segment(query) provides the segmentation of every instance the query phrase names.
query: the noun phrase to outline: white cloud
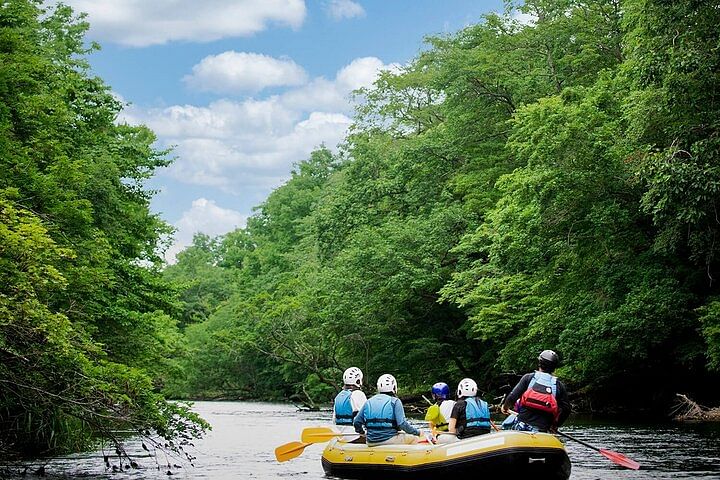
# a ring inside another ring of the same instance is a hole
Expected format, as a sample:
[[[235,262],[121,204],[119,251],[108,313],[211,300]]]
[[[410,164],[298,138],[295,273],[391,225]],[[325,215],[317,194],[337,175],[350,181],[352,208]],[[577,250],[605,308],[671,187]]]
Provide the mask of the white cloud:
[[[372,85],[381,70],[393,70],[399,66],[395,64],[386,65],[379,59],[375,57],[362,57],[354,60],[348,65],[342,68],[336,75],[336,81],[341,89],[349,91],[364,87],[368,87]]]
[[[252,35],[266,29],[271,23],[297,28],[301,26],[306,16],[305,0],[204,0],[199,2],[194,0],[169,0],[157,1],[135,0],[66,0],[77,12],[87,12],[91,27],[89,36],[94,39],[138,47],[177,41],[214,41],[222,38]]]
[[[351,122],[350,118],[341,113],[313,112],[306,115],[299,111],[289,109],[281,104],[279,96],[260,101],[250,99],[240,102],[222,100],[203,107],[187,105],[141,111],[132,107],[122,119],[134,123],[144,123],[156,132],[164,145],[174,145],[174,154],[178,159],[167,169],[167,174],[184,183],[217,187],[229,192],[238,192],[250,187],[259,187],[268,191],[281,183],[287,177],[291,164],[307,157],[313,149],[323,143],[333,147],[342,140]]]
[[[364,17],[366,13],[361,5],[351,0],[330,0],[326,5],[326,10],[330,17],[337,20],[347,19],[357,17]]]
[[[270,135],[276,131],[289,129],[301,119],[301,114],[285,107],[276,96],[265,100],[248,99],[241,102],[223,99],[214,102],[205,107],[189,105],[176,105],[160,109],[151,109],[144,111],[133,108],[128,109],[123,113],[130,119],[129,123],[145,123],[161,138],[179,139],[186,138],[208,138],[228,140],[244,140],[247,136]]]
[[[303,85],[307,79],[307,75],[303,68],[290,59],[278,59],[265,55],[253,53],[227,51],[220,54],[207,56],[192,68],[192,74],[185,76],[183,80],[191,87],[201,90],[223,93],[233,93],[245,91],[257,92],[268,87]]]
[[[380,69],[395,68],[373,57],[358,58],[338,71],[333,81],[319,77],[300,87],[264,98],[222,99],[205,106],[183,105],[146,109],[130,106],[122,113],[121,120],[132,124],[145,123],[159,136],[161,146],[174,146],[175,162],[163,172],[181,183],[214,187],[228,193],[262,198],[288,178],[292,164],[307,158],[312,150],[322,144],[334,149],[343,140],[352,121],[350,115],[352,108],[348,95],[353,88],[370,85],[374,81]]]
[[[288,91],[282,95],[282,101],[287,107],[306,110],[311,109],[327,111],[338,111],[349,112],[351,108],[350,95],[352,91],[362,87],[370,87],[377,78],[381,70],[395,71],[399,68],[399,64],[385,64],[379,59],[375,57],[362,57],[354,60],[337,72],[336,77],[332,82],[320,76],[301,88]]]
[[[174,263],[177,254],[192,243],[193,236],[197,233],[202,233],[212,236],[222,235],[239,227],[244,227],[248,217],[234,210],[219,207],[214,201],[203,198],[199,198],[193,201],[190,209],[185,211],[179,221],[174,224],[176,228],[175,241],[165,254],[166,262]]]
[[[344,138],[352,122],[350,115],[352,107],[348,96],[351,90],[373,84],[380,70],[396,70],[398,65],[388,65],[373,57],[357,58],[340,69],[332,80],[318,77],[304,85],[265,98],[221,99],[204,106],[190,105],[175,105],[159,108],[141,108],[135,105],[127,106],[118,119],[131,124],[146,124],[158,135],[160,147],[174,146],[175,163],[160,173],[160,177],[168,176],[183,184],[215,188],[257,204],[274,188],[282,184],[289,176],[292,165],[309,157],[310,152],[322,144],[334,150]],[[204,198],[196,199],[175,225],[178,230],[175,243],[166,254],[167,261],[174,261],[175,255],[192,242],[193,234],[199,231],[211,235],[222,234],[244,223],[251,210],[250,204],[237,211],[225,209]]]
[[[538,21],[538,17],[532,14],[528,13],[524,13],[518,10],[513,10],[510,16],[511,20],[521,25],[526,26],[533,26]]]
[[[329,80],[319,76],[306,85],[283,93],[281,97],[283,104],[292,109],[297,110],[305,110],[312,109],[324,111],[348,111],[350,106],[349,97],[349,91],[340,90],[335,81]]]

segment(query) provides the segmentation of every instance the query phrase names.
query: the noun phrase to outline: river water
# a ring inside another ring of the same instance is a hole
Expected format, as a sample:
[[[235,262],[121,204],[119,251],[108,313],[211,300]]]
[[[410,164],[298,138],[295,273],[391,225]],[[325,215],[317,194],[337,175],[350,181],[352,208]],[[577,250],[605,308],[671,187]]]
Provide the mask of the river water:
[[[91,478],[120,480],[129,479],[266,479],[316,480],[325,478],[320,461],[323,444],[311,445],[299,457],[284,463],[275,462],[274,448],[282,444],[299,440],[302,429],[311,426],[329,426],[330,412],[298,412],[293,405],[243,402],[196,402],[193,408],[214,426],[206,437],[196,442],[190,453],[197,458],[192,466],[186,461],[166,457],[161,452],[155,460],[142,449],[139,441],[128,441],[127,449],[141,468],[118,473],[106,472],[101,451],[52,459],[45,462],[45,478]],[[570,440],[564,440],[572,463],[572,480],[606,479],[676,479],[683,478],[720,479],[720,425],[637,425],[584,422],[572,419],[562,430],[595,446],[622,453],[642,464],[641,471],[623,470],[593,450]],[[33,462],[24,478],[33,478],[32,472],[44,463]],[[180,466],[167,468],[168,464]],[[13,479],[21,476],[5,477]]]

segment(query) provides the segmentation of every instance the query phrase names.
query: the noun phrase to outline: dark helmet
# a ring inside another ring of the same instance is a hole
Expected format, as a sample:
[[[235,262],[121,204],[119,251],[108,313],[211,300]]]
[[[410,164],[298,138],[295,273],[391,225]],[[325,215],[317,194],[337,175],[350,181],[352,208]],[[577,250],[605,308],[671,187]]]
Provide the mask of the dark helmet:
[[[431,390],[432,396],[436,399],[446,399],[449,397],[450,391],[449,387],[446,383],[442,382],[438,382],[433,385]]]
[[[559,363],[559,356],[554,351],[550,350],[543,350],[538,357],[539,366],[546,372],[551,372],[555,370]]]

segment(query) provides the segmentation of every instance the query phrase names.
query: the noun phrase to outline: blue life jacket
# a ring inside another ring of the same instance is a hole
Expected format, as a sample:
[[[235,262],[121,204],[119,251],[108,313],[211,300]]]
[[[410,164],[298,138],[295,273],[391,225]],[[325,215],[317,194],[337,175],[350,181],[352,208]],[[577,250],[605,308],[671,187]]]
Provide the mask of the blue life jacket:
[[[353,423],[354,414],[351,400],[352,390],[346,389],[342,389],[335,398],[334,404],[335,420],[335,425],[352,425]]]
[[[488,404],[483,400],[474,397],[466,398],[466,428],[473,427],[481,427],[490,428],[490,414]]]
[[[378,394],[369,399],[366,404],[365,418],[366,428],[369,430],[386,429],[390,428],[397,429],[397,423],[394,412],[395,403],[397,399],[391,396],[382,394]]]

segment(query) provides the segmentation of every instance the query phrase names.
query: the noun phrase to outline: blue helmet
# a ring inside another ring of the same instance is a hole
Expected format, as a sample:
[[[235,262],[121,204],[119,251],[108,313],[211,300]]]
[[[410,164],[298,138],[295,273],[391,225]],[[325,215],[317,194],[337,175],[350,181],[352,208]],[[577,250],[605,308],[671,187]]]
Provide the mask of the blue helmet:
[[[439,399],[446,399],[449,397],[450,391],[449,387],[446,383],[442,382],[438,382],[433,385],[431,391],[434,398]]]

